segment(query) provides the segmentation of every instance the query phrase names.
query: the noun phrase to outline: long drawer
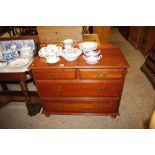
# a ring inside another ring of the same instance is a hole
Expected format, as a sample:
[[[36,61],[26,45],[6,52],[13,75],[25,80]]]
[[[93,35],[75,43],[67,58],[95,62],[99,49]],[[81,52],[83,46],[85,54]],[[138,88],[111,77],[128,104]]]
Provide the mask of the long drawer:
[[[35,78],[36,79],[40,80],[55,79],[75,79],[77,77],[76,72],[76,70],[74,69],[62,69],[64,70],[60,69],[51,69],[53,70],[49,69],[38,69],[40,70],[35,70],[34,69],[33,74]]]
[[[102,112],[109,113],[116,112],[118,111],[118,107],[119,101],[117,100],[111,100],[95,101],[55,101],[45,100],[44,103],[43,107],[45,111],[49,111],[58,112],[73,112],[82,113],[80,112],[89,113],[104,113]]]
[[[120,96],[122,85],[122,81],[120,80],[71,80],[73,81],[67,80],[37,80],[36,83],[41,97],[72,97],[103,97],[110,96],[115,97]]]
[[[79,68],[78,73],[80,79],[114,79],[123,78],[125,74],[125,71],[122,69],[80,69]]]

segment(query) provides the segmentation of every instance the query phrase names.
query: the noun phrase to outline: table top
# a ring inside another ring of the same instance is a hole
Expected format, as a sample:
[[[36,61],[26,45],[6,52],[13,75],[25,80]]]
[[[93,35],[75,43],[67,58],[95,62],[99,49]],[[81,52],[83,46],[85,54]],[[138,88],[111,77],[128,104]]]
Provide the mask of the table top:
[[[104,44],[106,45],[101,44],[103,45],[99,45],[97,50],[100,50],[100,52],[102,55],[102,57],[97,64],[92,64],[94,65],[87,64],[82,55],[84,54],[81,54],[76,60],[71,62],[66,60],[62,57],[60,57],[60,61],[58,63],[52,64],[48,64],[46,61],[46,59],[38,56],[36,57],[29,67],[29,69],[36,69],[59,68],[114,68],[112,69],[118,68],[122,69],[123,68],[128,68],[129,66],[128,62],[127,62],[119,48],[115,46],[110,44]]]
[[[28,68],[31,63],[32,63],[33,59],[30,59],[29,61],[25,66],[21,67],[11,67],[7,64],[6,66],[0,68],[0,73],[21,73],[25,72],[29,70]]]

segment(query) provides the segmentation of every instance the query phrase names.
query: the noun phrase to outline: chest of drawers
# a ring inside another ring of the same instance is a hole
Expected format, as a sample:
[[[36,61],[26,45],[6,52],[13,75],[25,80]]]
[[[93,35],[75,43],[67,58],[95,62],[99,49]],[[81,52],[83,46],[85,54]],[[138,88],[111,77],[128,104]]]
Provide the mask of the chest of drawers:
[[[31,65],[30,68],[32,71],[39,94],[42,102],[43,112],[45,115],[56,114],[78,114],[101,115],[111,115],[114,119],[119,113],[119,105],[123,88],[126,73],[128,64],[121,53],[119,49],[111,45],[100,45],[99,49],[101,50],[103,57],[98,64],[92,65],[88,65],[85,61],[82,56],[79,56],[77,60],[73,62],[68,62],[62,58],[59,63],[55,64],[47,64],[44,58],[37,57]]]

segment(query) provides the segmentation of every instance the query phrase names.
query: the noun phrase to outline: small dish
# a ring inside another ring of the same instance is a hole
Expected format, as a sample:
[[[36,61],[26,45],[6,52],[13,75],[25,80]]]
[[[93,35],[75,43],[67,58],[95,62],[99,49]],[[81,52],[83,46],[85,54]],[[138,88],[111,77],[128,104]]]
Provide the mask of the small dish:
[[[14,68],[18,67],[22,67],[28,64],[29,60],[30,59],[18,58],[12,61],[8,64],[9,66]]]

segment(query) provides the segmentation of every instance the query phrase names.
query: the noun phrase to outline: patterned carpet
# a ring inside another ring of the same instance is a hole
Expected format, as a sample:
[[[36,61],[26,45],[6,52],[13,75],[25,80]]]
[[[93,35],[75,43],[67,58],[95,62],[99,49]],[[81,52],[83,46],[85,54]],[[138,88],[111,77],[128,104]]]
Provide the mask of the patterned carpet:
[[[27,111],[24,103],[22,102],[17,103],[13,102],[0,109],[0,128],[41,128],[41,129],[45,128],[49,128],[53,129],[57,128],[66,129],[75,128],[80,129],[84,128],[87,129],[91,128],[92,129],[132,129],[141,128],[143,124],[145,124],[149,120],[152,113],[155,107],[155,92],[152,87],[152,86],[145,76],[140,70],[140,68],[144,62],[144,58],[141,53],[137,50],[127,41],[121,36],[117,29],[112,29],[111,38],[111,43],[119,47],[126,58],[130,66],[128,70],[128,74],[127,74],[121,101],[120,106],[120,116],[116,117],[117,118],[112,120],[110,116],[90,116],[56,115],[51,115],[50,117],[46,117],[40,112],[38,115],[31,117],[27,115]],[[18,85],[9,85],[10,89],[19,89]],[[35,89],[32,83],[29,84],[29,89]]]

